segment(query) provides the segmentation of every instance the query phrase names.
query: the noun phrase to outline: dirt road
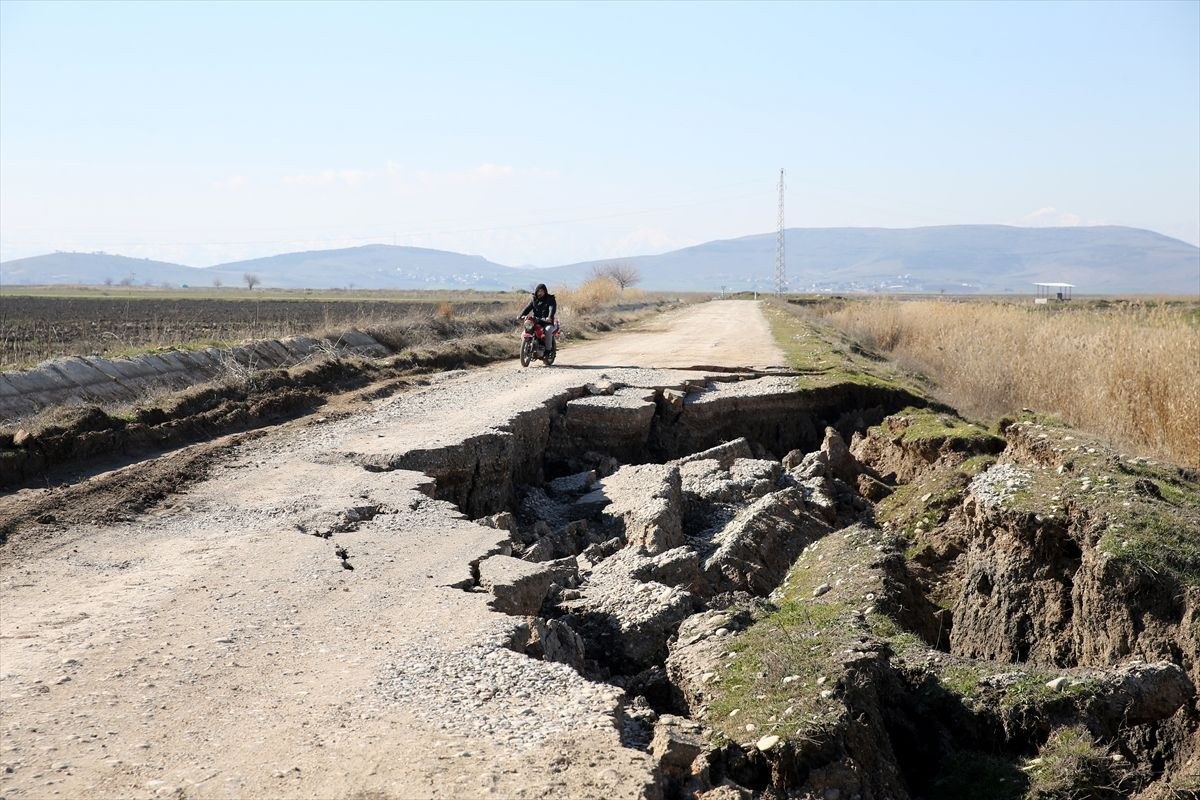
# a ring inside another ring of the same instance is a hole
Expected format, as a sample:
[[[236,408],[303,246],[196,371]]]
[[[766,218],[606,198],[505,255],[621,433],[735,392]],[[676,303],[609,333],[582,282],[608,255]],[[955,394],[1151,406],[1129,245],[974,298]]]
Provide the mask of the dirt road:
[[[619,689],[587,680],[564,664],[534,660],[507,647],[521,619],[490,610],[490,594],[462,589],[473,584],[472,563],[504,549],[507,533],[468,520],[453,503],[430,498],[430,478],[406,464],[438,464],[439,454],[502,447],[515,419],[590,382],[605,380],[632,387],[682,386],[702,376],[689,366],[741,367],[778,365],[782,360],[756,303],[727,300],[664,314],[637,330],[563,348],[555,368],[515,364],[438,376],[429,386],[380,401],[364,414],[285,429],[233,448],[206,479],[134,520],[103,526],[81,526],[37,538],[18,535],[0,553],[0,694],[3,698],[0,795],[7,799],[53,797],[359,797],[637,797],[655,778],[648,753],[621,744]]]

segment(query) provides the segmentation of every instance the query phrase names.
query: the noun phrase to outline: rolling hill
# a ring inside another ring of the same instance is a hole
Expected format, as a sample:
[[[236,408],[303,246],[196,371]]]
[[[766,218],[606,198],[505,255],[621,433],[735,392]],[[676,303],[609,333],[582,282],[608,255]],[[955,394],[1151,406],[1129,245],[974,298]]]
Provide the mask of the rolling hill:
[[[1200,248],[1147,230],[1113,226],[1095,227],[1034,228],[982,225],[963,225],[904,229],[860,228],[788,229],[785,238],[789,284],[791,290],[973,292],[1031,291],[1033,281],[1060,281],[1076,284],[1080,293],[1200,293]],[[771,289],[776,245],[776,234],[762,234],[729,240],[715,241],[663,254],[619,259],[640,268],[644,288]],[[587,262],[554,269],[563,282],[576,282],[600,262]]]
[[[1048,228],[1026,228],[992,225],[958,225],[905,229],[863,228],[788,229],[786,239],[789,286],[794,290],[980,293],[1028,292],[1033,281],[1062,281],[1076,284],[1078,293],[1200,293],[1200,247],[1147,230],[1116,226]],[[209,287],[215,278],[227,285],[241,285],[244,273],[256,274],[265,286],[287,288],[435,289],[460,288],[499,290],[530,287],[539,281],[570,286],[584,281],[594,267],[616,260],[638,266],[646,289],[716,291],[772,288],[775,233],[714,241],[658,255],[633,256],[540,269],[506,267],[478,256],[422,248],[381,245],[283,254],[201,268],[100,253],[57,253],[0,263],[0,279],[5,284],[103,284],[106,280]]]

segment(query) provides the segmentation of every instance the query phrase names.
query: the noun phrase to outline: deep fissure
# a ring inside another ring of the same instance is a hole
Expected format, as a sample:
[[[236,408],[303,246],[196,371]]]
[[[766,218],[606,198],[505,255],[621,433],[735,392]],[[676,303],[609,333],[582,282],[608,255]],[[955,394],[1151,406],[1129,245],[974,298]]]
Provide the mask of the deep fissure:
[[[472,579],[460,588],[493,592],[495,608],[526,619],[509,646],[531,657],[567,663],[588,679],[618,685],[627,697],[618,717],[625,745],[649,750],[658,720],[690,717],[687,689],[672,676],[668,661],[676,644],[706,638],[683,625],[706,615],[725,614],[710,637],[726,637],[752,624],[750,609],[772,609],[770,597],[797,558],[828,538],[859,536],[861,523],[874,530],[874,504],[837,468],[848,438],[915,400],[905,393],[864,387],[830,392],[748,393],[746,403],[734,389],[722,408],[696,410],[704,396],[742,378],[746,384],[770,378],[721,375],[722,381],[652,389],[596,383],[554,399],[499,432],[476,437],[456,455],[424,453],[369,468],[418,468],[434,476],[433,496],[457,502],[477,522],[509,531],[509,549],[472,564]],[[744,788],[786,790],[853,750],[869,764],[861,742],[876,737],[903,772],[902,784],[919,796],[944,770],[945,743],[954,738],[958,748],[1028,755],[1032,741],[969,709],[925,674],[906,673],[881,654],[864,651],[828,694],[843,701],[860,731],[843,731],[847,739],[780,745],[773,753],[728,743],[710,753],[711,781],[728,778]],[[930,602],[931,586],[910,573],[899,554],[892,551],[878,571],[894,583],[878,602],[892,604],[888,614],[931,647],[949,652],[954,610]],[[770,555],[722,552],[729,529],[759,520],[787,531]],[[685,796],[685,776],[663,758],[660,777],[668,796]],[[532,572],[504,575],[500,557],[533,565]],[[652,617],[641,619],[629,603],[654,608]],[[677,519],[655,514],[664,506],[675,508]],[[618,420],[625,415],[638,421],[625,430]],[[1023,636],[1017,660],[1030,658]],[[857,614],[870,640],[865,621],[873,606]],[[1068,559],[1078,565],[1078,546]]]

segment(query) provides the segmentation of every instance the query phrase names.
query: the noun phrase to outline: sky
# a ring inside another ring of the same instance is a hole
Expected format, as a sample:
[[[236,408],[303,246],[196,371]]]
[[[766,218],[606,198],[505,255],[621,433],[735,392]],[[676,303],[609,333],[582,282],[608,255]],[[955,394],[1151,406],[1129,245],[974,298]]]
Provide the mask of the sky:
[[[104,251],[200,266],[268,254],[383,242],[467,252],[512,266],[543,266],[672,250],[705,241],[767,232],[776,226],[779,169],[786,169],[786,223],[789,227],[912,226],[970,223],[1022,225],[1129,225],[1200,244],[1200,2],[1064,3],[335,3],[86,3],[4,1],[0,3],[0,261],[58,250]]]

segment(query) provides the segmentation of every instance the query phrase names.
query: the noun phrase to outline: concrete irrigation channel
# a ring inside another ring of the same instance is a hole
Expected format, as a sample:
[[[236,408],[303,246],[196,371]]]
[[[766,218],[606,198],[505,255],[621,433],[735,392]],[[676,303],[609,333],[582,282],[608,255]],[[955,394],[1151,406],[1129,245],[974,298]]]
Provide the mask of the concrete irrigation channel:
[[[940,652],[941,620],[886,534],[870,523],[872,477],[845,444],[918,399],[899,389],[850,383],[807,387],[784,368],[756,305],[727,301],[672,312],[638,330],[563,351],[554,369],[501,367],[441,375],[424,387],[380,400],[364,413],[285,429],[231,447],[203,479],[124,522],[17,532],[2,551],[4,720],[0,793],[5,797],[424,797],[735,798],[798,787],[817,769],[829,771],[828,786],[861,786],[860,798],[901,796],[907,780],[893,752],[863,762],[863,740],[815,755],[786,751],[768,736],[714,746],[707,708],[725,641],[750,624],[750,610],[776,596],[794,561],[818,557],[847,570],[811,590],[813,598],[871,592],[870,614],[885,613]],[[850,680],[830,682],[829,693],[911,695],[866,636],[848,644]],[[1163,669],[1155,678],[1172,697],[1144,710],[1156,719],[1175,713],[1191,689],[1182,670]],[[849,755],[882,776],[854,784],[833,780]],[[881,712],[862,727],[889,740]]]

